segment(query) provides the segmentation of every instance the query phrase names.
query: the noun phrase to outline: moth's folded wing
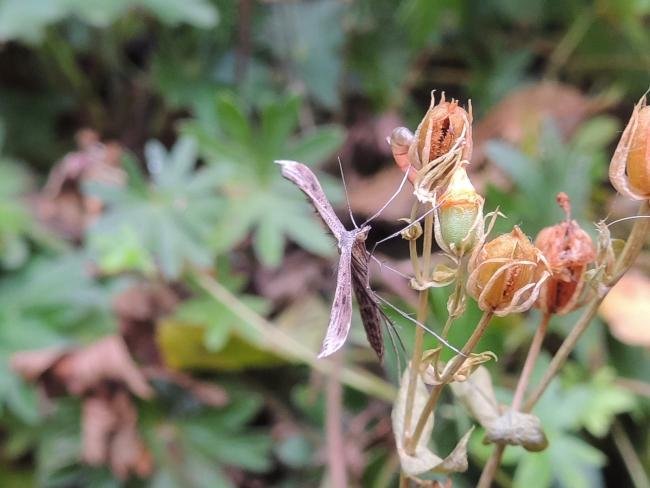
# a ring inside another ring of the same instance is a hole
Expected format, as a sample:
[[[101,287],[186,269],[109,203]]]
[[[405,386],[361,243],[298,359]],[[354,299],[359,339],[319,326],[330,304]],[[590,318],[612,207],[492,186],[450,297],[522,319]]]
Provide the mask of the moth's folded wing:
[[[326,357],[332,354],[342,347],[348,336],[351,324],[352,308],[351,258],[351,249],[342,249],[339,264],[337,278],[337,284],[328,328],[318,358]]]
[[[301,189],[307,196],[314,207],[320,215],[322,219],[336,238],[339,242],[345,229],[343,225],[336,215],[321,186],[318,180],[310,168],[299,162],[286,160],[276,161],[282,168],[282,175]]]

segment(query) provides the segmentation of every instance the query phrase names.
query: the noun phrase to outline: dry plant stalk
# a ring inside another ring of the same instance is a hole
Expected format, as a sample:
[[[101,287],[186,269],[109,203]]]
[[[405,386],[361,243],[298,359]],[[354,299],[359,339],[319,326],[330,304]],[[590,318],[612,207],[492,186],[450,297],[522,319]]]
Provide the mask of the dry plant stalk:
[[[403,127],[396,128],[389,139],[395,162],[413,186],[414,205],[401,236],[408,241],[413,272],[410,284],[419,294],[417,313],[415,337],[410,363],[402,377],[392,419],[401,466],[400,487],[425,483],[418,476],[428,472],[450,473],[466,470],[468,431],[449,455],[441,458],[427,447],[434,427],[434,414],[443,389],[448,385],[487,432],[487,440],[497,445],[480,478],[479,487],[489,487],[494,477],[506,445],[520,445],[531,451],[545,450],[547,443],[539,418],[529,413],[590,323],[602,299],[636,259],[650,231],[650,220],[638,218],[622,253],[616,257],[607,226],[601,223],[597,250],[588,235],[571,219],[569,198],[561,192],[556,199],[567,215],[565,221],[541,231],[533,244],[520,228],[488,240],[499,210],[483,215],[484,198],[476,192],[464,169],[472,155],[472,109],[464,110],[455,99],[448,103],[443,93],[437,104],[432,93],[431,105],[414,133]],[[372,256],[365,250],[367,224],[348,232],[337,219],[311,171],[295,162],[281,162],[284,174],[306,193],[336,238],[341,256],[337,288],[330,324],[321,357],[340,349],[346,339],[351,315],[351,288],[355,289],[369,341],[381,359],[379,318],[382,314],[377,298],[368,286],[367,262]],[[492,392],[490,374],[481,364],[496,357],[490,352],[474,352],[493,317],[525,312],[535,305],[542,311],[542,318],[530,346],[510,409],[500,410],[494,398],[470,394],[472,383]],[[643,97],[637,104],[612,159],[609,176],[615,188],[628,197],[642,201],[638,213],[645,218],[650,208],[650,112]],[[552,316],[572,311],[586,304],[585,311],[554,356],[542,381],[525,400],[530,378]],[[484,314],[461,349],[457,349],[446,341],[454,321],[464,313],[467,294],[475,300]],[[448,316],[440,333],[424,325],[429,311],[429,288],[454,285],[447,304]],[[451,265],[432,266],[434,238]],[[441,346],[427,352],[423,349],[425,330],[435,335]],[[446,364],[438,360],[443,344],[457,352]],[[357,252],[366,266],[359,271]],[[368,294],[368,308],[358,289]]]

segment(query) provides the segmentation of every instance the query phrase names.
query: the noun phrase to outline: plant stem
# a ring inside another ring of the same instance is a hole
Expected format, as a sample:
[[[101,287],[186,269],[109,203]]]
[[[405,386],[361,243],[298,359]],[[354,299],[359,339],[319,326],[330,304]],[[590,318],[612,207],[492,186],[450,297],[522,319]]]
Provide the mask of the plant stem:
[[[500,443],[496,445],[484,467],[477,485],[476,488],[488,488],[490,487],[500,465],[506,446],[504,443]]]
[[[511,408],[517,412],[521,407],[525,393],[529,383],[533,370],[541,349],[548,327],[551,315],[549,312],[544,312],[537,328],[529,349],[522,372],[517,385],[513,398]]]
[[[343,391],[341,383],[339,379],[341,370],[343,363],[343,356],[340,351],[332,357],[333,371],[327,380],[326,391],[326,420],[327,450],[328,468],[332,486],[339,487],[343,487],[348,486],[347,479],[346,461],[347,457],[343,455],[345,447],[342,422],[343,420]]]
[[[467,357],[473,350],[483,335],[490,321],[493,316],[493,312],[484,312],[480,320],[472,334],[463,347],[460,354],[456,355],[452,360],[450,364],[445,370],[438,385],[434,386],[418,420],[412,437],[409,438],[405,444],[406,452],[411,454],[415,450],[423,431],[428,418],[434,411],[443,388],[453,377],[457,371],[461,368]]]
[[[610,289],[623,275],[633,263],[643,247],[650,231],[650,221],[645,218],[638,218],[635,223],[626,244],[617,261],[612,278],[607,284],[602,286],[597,295],[588,305],[574,327],[565,339],[553,358],[542,380],[524,404],[523,411],[530,412],[567,359],[579,339],[588,327],[596,313],[600,304]],[[647,215],[650,210],[650,205],[648,201],[643,201],[639,207],[638,215]]]
[[[409,374],[405,411],[404,426],[404,433],[405,439],[409,435],[412,418],[412,414],[415,391],[424,345],[424,329],[418,326],[415,330],[414,343]],[[433,213],[425,216],[423,255],[424,264],[422,270],[425,277],[429,271],[432,244]],[[428,289],[419,291],[419,295],[417,315],[417,321],[421,323],[425,323],[428,313]]]
[[[644,467],[635,451],[633,446],[627,434],[619,421],[615,420],[612,425],[612,436],[615,444],[623,460],[635,488],[650,488],[650,481],[645,471]]]
[[[536,362],[542,347],[543,341],[547,331],[551,315],[549,312],[544,313],[536,330],[528,352],[522,372],[518,381],[512,402],[511,408],[515,411],[519,411]],[[506,448],[505,444],[501,443],[496,445],[483,470],[476,488],[488,488],[491,484],[501,463],[504,452]]]

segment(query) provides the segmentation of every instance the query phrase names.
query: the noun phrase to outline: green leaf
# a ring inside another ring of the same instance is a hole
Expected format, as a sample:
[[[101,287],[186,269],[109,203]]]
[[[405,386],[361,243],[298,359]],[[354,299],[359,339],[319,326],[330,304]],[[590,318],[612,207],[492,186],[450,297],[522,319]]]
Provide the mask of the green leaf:
[[[89,230],[90,243],[98,254],[106,259],[105,242],[115,239],[115,235],[132,233],[138,237],[138,246],[131,246],[130,254],[139,246],[143,248],[137,252],[140,256],[133,270],[147,270],[147,253],[151,256],[166,278],[177,278],[186,264],[205,266],[210,264],[214,256],[209,244],[209,239],[222,213],[221,201],[218,196],[216,182],[219,175],[210,168],[205,168],[194,171],[196,154],[193,140],[181,138],[169,152],[157,141],[149,142],[146,147],[147,164],[153,175],[153,183],[147,186],[138,171],[131,170],[128,186],[102,193],[109,208]],[[97,191],[96,187],[85,190]]]
[[[286,155],[281,155],[282,158],[295,160],[308,165],[315,165],[321,163],[334,154],[336,150],[340,148],[343,143],[345,135],[339,126],[322,126],[304,135],[298,140],[292,143],[288,149]]]
[[[549,453],[547,450],[542,452],[531,454],[526,454],[521,457],[514,476],[513,484],[513,488],[547,487],[551,485],[553,470]]]
[[[262,31],[265,40],[271,48],[276,57],[283,60],[289,60],[293,69],[287,74],[292,78],[297,78],[305,84],[311,96],[326,107],[335,108],[339,103],[338,89],[341,73],[341,59],[338,52],[343,43],[342,18],[342,7],[339,2],[332,0],[316,0],[277,4],[272,4]],[[299,23],[292,19],[300,19]]]
[[[274,215],[270,214],[266,218],[261,221],[254,235],[253,245],[257,256],[261,259],[262,263],[269,267],[274,268],[280,265],[283,256],[284,244],[284,240],[282,234],[278,232],[278,228],[282,228],[285,224],[281,222],[275,222]]]
[[[225,93],[220,93],[217,97],[216,102],[216,106],[219,124],[224,133],[231,138],[228,142],[240,145],[249,145],[252,141],[252,136],[248,121],[243,111],[236,102],[233,97]]]

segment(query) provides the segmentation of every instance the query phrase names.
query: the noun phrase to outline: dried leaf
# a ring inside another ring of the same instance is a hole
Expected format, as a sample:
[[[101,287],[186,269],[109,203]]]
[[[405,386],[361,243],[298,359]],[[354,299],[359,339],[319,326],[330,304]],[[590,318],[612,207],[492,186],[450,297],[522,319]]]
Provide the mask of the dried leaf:
[[[76,394],[82,394],[103,381],[115,381],[125,384],[131,392],[142,398],[149,398],[153,395],[153,391],[147,382],[144,376],[132,359],[120,336],[109,336],[71,354],[64,357],[55,367],[55,374],[62,379],[71,393]]]
[[[87,463],[94,466],[108,464],[117,478],[124,480],[132,473],[142,477],[150,475],[153,467],[151,455],[145,446],[137,430],[137,412],[128,394],[123,390],[118,390],[114,393],[106,389],[94,394],[84,400],[82,414],[82,459]]]
[[[526,449],[534,452],[543,450],[549,445],[538,417],[531,414],[514,411],[510,409],[502,414],[495,395],[490,374],[486,367],[480,366],[465,382],[452,383],[451,387],[454,394],[471,414],[486,430],[486,442],[503,443],[510,445],[520,445]]]
[[[557,124],[559,129],[563,136],[567,137],[572,134],[582,121],[602,108],[602,101],[589,99],[572,87],[554,82],[544,82],[523,87],[510,93],[502,100],[477,124],[474,132],[475,150],[473,164],[482,164],[484,160],[485,143],[491,139],[501,139],[509,142],[514,145],[519,145],[528,133],[538,129],[545,118],[552,118]]]
[[[529,451],[536,452],[544,450],[548,445],[548,441],[543,431],[540,419],[534,415],[520,412],[509,409],[486,427],[486,441],[496,443],[504,443],[510,445],[520,445]]]
[[[489,371],[483,366],[479,366],[469,378],[463,382],[456,382],[451,384],[451,388],[453,393],[465,407],[474,418],[484,427],[494,422],[500,415],[500,409],[496,398]]]
[[[431,451],[428,446],[434,424],[434,416],[431,415],[425,425],[424,429],[417,445],[413,456],[406,453],[403,443],[405,431],[404,418],[409,378],[409,367],[403,374],[398,396],[391,417],[398,452],[402,469],[408,476],[416,476],[431,471],[445,473],[466,471],[468,466],[467,457],[467,444],[473,428],[468,431],[460,440],[452,452],[445,459],[441,458]],[[429,395],[427,388],[418,375],[412,411],[412,419],[418,419],[425,405]]]
[[[618,340],[628,345],[650,347],[650,327],[648,327],[648,317],[650,317],[650,279],[640,271],[632,270],[623,276],[619,282],[614,286],[600,306],[599,313],[608,324],[611,332]]]
[[[446,264],[437,264],[435,267],[430,281],[424,281],[413,277],[410,282],[413,289],[420,291],[434,287],[443,287],[453,283],[457,276],[458,270],[445,265]]]
[[[149,398],[153,395],[153,391],[140,370],[131,358],[120,336],[109,336],[79,350],[51,349],[19,352],[12,356],[11,363],[14,370],[28,379],[33,381],[38,379],[47,372],[51,371],[55,381],[63,385],[69,393],[77,395],[85,393],[105,381],[117,382],[124,385],[134,394],[143,398]]]

